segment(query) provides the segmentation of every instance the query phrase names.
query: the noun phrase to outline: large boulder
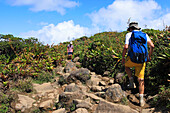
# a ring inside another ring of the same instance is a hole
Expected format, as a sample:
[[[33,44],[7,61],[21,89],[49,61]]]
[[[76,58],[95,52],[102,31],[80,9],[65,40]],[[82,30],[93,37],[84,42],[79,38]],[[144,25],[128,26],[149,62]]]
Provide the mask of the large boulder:
[[[78,108],[78,110],[77,108],[75,112],[72,113],[90,113],[84,108]]]
[[[83,93],[79,91],[75,91],[77,92],[64,92],[59,95],[59,102],[63,102],[68,104],[68,103],[72,102],[73,99],[83,99],[84,97]]]
[[[55,91],[54,90],[54,88],[53,88],[51,83],[50,82],[48,83],[44,83],[40,85],[41,84],[33,84],[34,88],[35,89],[37,93],[47,93]]]
[[[106,100],[113,102],[119,102],[123,99],[122,98],[126,97],[126,96],[123,90],[122,90],[120,85],[118,84],[114,84],[112,85],[107,89],[106,94]]]
[[[71,92],[80,91],[80,88],[74,83],[70,83],[72,84],[67,85],[65,88],[64,92]]]
[[[53,102],[50,98],[50,100],[42,101],[44,102],[40,103],[40,106],[39,107],[44,109],[48,109],[53,107]]]
[[[85,82],[91,78],[90,75],[90,73],[88,69],[84,68],[80,68],[79,70],[74,71],[73,70],[67,78],[67,82],[69,83],[76,82],[78,80],[82,82],[83,83],[87,83]]]
[[[68,62],[65,67],[64,70],[65,73],[69,73],[73,71],[77,70],[75,63],[71,62]]]
[[[18,94],[18,99],[19,103],[16,103],[15,108],[17,110],[21,110],[23,113],[25,110],[26,109],[30,109],[31,108],[33,104],[36,100],[33,99],[29,97],[24,95]]]
[[[123,105],[119,104],[112,103],[105,100],[100,100],[99,105],[98,106],[94,112],[95,113],[137,113],[139,112],[132,109],[128,106]]]
[[[59,109],[52,112],[53,113],[67,113],[65,109],[66,108],[61,108]]]
[[[101,80],[100,77],[99,79],[97,75],[93,75],[92,73],[91,78],[92,79],[90,79],[86,82],[86,86],[87,85],[90,87],[94,86],[98,86]]]
[[[80,108],[91,109],[92,108],[92,104],[90,102],[90,98],[86,98],[88,99],[79,100],[81,99],[75,99],[73,100],[73,104],[77,105],[76,106],[76,108]]]

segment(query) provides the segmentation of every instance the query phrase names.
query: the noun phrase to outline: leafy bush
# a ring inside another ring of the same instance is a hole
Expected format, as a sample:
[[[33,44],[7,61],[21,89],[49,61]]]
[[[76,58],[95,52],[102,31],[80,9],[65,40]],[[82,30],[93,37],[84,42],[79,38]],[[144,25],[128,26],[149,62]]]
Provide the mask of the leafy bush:
[[[123,40],[122,36],[125,36],[121,34],[123,33],[110,32],[106,33],[105,31],[104,33],[96,34],[95,37],[96,38],[92,43],[88,44],[88,47],[84,55],[80,58],[80,62],[81,60],[83,66],[88,68],[91,70],[96,72],[97,73],[102,75],[105,71],[111,71],[113,73],[111,73],[112,75],[116,74],[122,67],[121,67],[120,63],[121,57],[121,53],[122,49],[121,47]],[[119,36],[121,37],[118,37]]]
[[[165,87],[165,85],[161,87],[160,90],[158,98],[158,101],[161,106],[162,103],[162,106],[166,106],[170,111],[170,87]]]
[[[15,88],[20,91],[23,92],[27,92],[28,93],[32,91],[33,91],[32,79],[28,78],[28,79],[21,80],[23,79],[18,80],[17,84],[15,84],[14,88]]]
[[[0,113],[5,113],[9,112],[9,110],[10,104],[13,99],[13,96],[11,95],[7,95],[1,92],[0,93]]]
[[[64,56],[65,53],[62,51],[64,47],[62,44],[60,46],[56,45],[57,46],[50,45],[52,46],[47,45],[45,46],[38,42],[37,43],[38,40],[33,38],[25,40],[11,36],[12,37],[7,38],[3,41],[0,42],[0,43],[4,44],[8,44],[5,46],[3,46],[2,51],[0,49],[0,53],[1,51],[2,55],[0,55],[0,73],[2,76],[8,78],[3,81],[6,81],[10,79],[11,79],[15,81],[18,79],[23,78],[25,78],[29,76],[33,77],[33,78],[39,75],[41,75],[42,71],[47,72],[47,73],[52,71],[56,66],[61,65],[65,65]],[[9,60],[8,56],[7,58],[6,55],[6,54],[10,53],[11,50],[13,52],[12,56],[11,54],[9,55],[11,59]],[[17,50],[15,46],[17,42],[21,42],[22,43],[17,46]],[[8,48],[10,49],[5,49]]]
[[[30,76],[38,80],[39,79],[50,81],[52,77],[50,73],[53,69],[59,65],[65,65],[65,60],[67,57],[67,48],[68,42],[61,43],[57,45],[43,45],[39,43],[37,39],[33,38],[26,40],[20,38],[14,37],[11,35],[4,35],[0,43],[0,71],[1,76],[5,78],[4,81],[7,81],[11,79],[16,80],[19,78],[25,78]],[[86,67],[91,70],[97,73],[102,75],[106,71],[110,72],[110,76],[114,77],[116,73],[124,71],[121,62],[121,56],[124,44],[125,36],[127,32],[108,32],[98,33],[93,36],[89,37],[82,37],[73,41],[74,51],[73,58],[78,56],[83,67]],[[147,33],[153,42],[155,46],[154,53],[153,51],[152,61],[147,63],[145,77],[145,93],[156,95],[159,91],[160,85],[165,85],[166,89],[169,85],[169,81],[168,83],[170,70],[169,68],[170,66],[170,46],[169,41],[170,33],[167,31],[163,31],[150,29],[146,29],[142,31]],[[60,80],[61,84],[64,84],[64,80],[61,76]],[[46,73],[43,76],[42,72]]]
[[[34,82],[41,84],[45,82],[54,82],[51,80],[53,80],[55,76],[57,76],[54,71],[52,72],[48,72],[42,71],[41,73],[37,73],[39,74],[35,77],[34,78]]]
[[[163,85],[160,89],[158,95],[153,98],[150,102],[151,105],[158,108],[165,107],[166,107],[167,110],[170,110],[170,87],[166,87]]]
[[[170,44],[169,46],[170,40],[167,38],[170,37],[170,33],[166,32],[168,31],[162,31],[164,32],[157,30],[150,29],[152,30],[145,30],[145,31],[151,38],[155,46],[154,51],[153,53],[151,62],[147,63],[146,70],[145,83],[146,88],[146,92],[147,92],[154,95],[158,93],[160,86],[161,85],[165,85],[167,87],[169,86],[168,77],[169,79],[170,67]]]

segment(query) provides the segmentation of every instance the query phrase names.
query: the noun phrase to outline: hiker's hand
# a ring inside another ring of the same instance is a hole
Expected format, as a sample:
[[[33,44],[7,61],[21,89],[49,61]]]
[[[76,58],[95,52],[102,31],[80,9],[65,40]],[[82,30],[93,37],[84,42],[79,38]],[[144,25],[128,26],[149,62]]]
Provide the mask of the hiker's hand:
[[[122,58],[122,65],[126,64],[125,63],[125,58]]]

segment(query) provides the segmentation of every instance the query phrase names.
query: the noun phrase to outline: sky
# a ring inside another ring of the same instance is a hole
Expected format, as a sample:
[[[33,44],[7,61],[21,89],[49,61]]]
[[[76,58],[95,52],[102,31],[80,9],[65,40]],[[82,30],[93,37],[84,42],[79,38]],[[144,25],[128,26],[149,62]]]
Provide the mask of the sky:
[[[166,25],[170,27],[170,0],[0,0],[0,34],[6,35],[7,34],[11,34],[17,37],[25,38],[34,37],[44,44],[57,44],[61,42],[69,41],[85,36],[89,37],[97,33],[102,32],[117,31],[119,32],[126,31],[128,26],[127,22],[130,20],[130,22],[135,21],[139,23],[139,27],[143,29],[148,28],[163,30]]]

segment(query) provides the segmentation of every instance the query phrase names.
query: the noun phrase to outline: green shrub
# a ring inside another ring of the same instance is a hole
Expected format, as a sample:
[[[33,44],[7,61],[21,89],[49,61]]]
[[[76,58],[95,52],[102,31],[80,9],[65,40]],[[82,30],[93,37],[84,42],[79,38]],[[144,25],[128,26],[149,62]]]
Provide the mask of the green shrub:
[[[158,99],[157,98],[158,101],[156,102],[159,102],[159,107],[161,105],[162,106],[166,106],[169,110],[170,108],[170,87],[165,87],[165,85],[163,85],[160,89]]]
[[[162,86],[159,91],[159,93],[152,98],[148,103],[152,106],[159,109],[161,108],[166,111],[169,111],[170,109],[170,87],[168,87]]]
[[[41,71],[43,72],[39,73],[38,74],[34,79],[34,82],[37,83],[41,84],[47,82],[52,82],[52,80],[53,80],[55,76],[54,73],[50,72]]]
[[[0,92],[0,113],[7,113],[9,110],[10,103],[13,101],[13,97],[10,93],[10,95],[3,94],[5,93]]]
[[[14,88],[15,88],[20,91],[23,92],[27,92],[28,93],[33,91],[32,79],[30,78],[26,79],[22,80],[23,79],[19,80],[18,81]]]
[[[7,113],[9,108],[8,109],[9,104],[7,104],[1,103],[0,106],[0,113]]]

